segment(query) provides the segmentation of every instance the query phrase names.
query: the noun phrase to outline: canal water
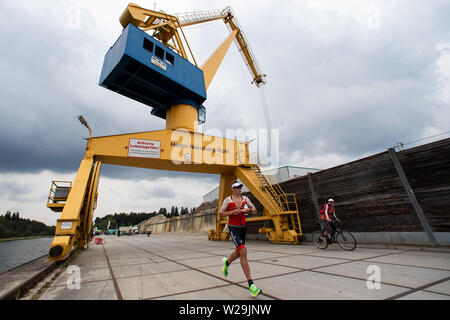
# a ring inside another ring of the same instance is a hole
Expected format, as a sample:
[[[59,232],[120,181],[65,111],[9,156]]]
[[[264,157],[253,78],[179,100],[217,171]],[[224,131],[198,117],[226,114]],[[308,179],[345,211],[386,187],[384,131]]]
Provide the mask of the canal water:
[[[52,238],[40,238],[23,240],[19,240],[0,242],[0,274],[6,271],[48,254],[48,251],[53,240],[53,236]]]

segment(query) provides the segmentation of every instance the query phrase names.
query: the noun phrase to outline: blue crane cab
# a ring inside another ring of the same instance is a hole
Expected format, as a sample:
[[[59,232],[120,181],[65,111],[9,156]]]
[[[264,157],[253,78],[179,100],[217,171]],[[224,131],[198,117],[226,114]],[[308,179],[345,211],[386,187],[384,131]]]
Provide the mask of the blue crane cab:
[[[123,30],[121,35],[109,50],[105,56],[99,84],[106,88],[152,107],[151,114],[166,119],[166,111],[170,106],[178,104],[188,104],[194,106],[199,112],[199,123],[204,123],[205,109],[202,104],[206,99],[206,91],[203,71],[163,44],[132,24],[128,24]]]

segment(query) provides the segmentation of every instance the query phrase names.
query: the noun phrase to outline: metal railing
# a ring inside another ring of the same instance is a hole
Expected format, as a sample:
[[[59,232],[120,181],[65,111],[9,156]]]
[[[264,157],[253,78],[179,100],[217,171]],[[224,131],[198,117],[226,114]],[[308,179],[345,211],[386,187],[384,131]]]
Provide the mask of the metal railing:
[[[190,25],[188,24],[190,23],[203,21],[207,21],[212,19],[216,19],[218,18],[227,15],[221,10],[207,10],[205,11],[191,12],[176,14],[174,14],[179,20],[182,26]]]
[[[48,198],[48,204],[54,204],[65,203],[72,187],[72,182],[70,181],[52,181],[52,186],[51,184],[50,192]]]

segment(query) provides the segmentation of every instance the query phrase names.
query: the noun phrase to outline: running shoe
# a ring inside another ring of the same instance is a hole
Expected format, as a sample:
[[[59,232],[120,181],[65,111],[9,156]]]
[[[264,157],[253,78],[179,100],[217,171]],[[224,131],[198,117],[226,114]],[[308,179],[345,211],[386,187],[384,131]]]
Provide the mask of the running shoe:
[[[226,277],[228,276],[228,266],[226,264],[227,260],[228,259],[224,257],[223,259],[223,263],[224,265],[222,271],[222,272],[225,278]]]
[[[262,290],[254,285],[255,284],[251,284],[251,287],[250,285],[249,289],[252,295],[256,297],[257,296],[262,292]]]

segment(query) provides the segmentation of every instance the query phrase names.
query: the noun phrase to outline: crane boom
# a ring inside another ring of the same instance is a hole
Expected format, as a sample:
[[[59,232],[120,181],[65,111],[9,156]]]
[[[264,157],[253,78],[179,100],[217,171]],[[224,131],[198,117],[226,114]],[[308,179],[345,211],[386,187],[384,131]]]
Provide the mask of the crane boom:
[[[231,33],[237,30],[237,33],[234,41],[253,79],[252,83],[254,83],[258,88],[266,83],[265,75],[262,71],[258,64],[255,56],[252,51],[248,41],[244,35],[236,17],[231,7],[229,6],[222,10],[213,10],[193,12],[178,14],[173,15],[177,17],[181,27],[189,26],[201,23],[222,19]]]

